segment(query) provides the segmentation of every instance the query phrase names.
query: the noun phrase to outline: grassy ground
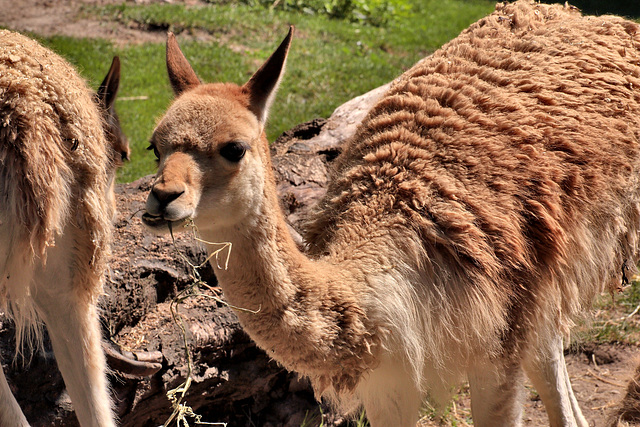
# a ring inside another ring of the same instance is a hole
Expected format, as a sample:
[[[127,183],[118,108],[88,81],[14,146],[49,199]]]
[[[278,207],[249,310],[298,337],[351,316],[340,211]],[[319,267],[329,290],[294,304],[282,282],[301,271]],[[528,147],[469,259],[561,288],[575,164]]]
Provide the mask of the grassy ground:
[[[640,345],[640,297],[640,276],[633,281],[620,292],[612,295],[606,294],[601,295],[594,304],[594,310],[591,316],[582,320],[572,332],[572,337],[570,348],[577,351],[586,344],[619,343],[634,345]]]
[[[401,0],[408,10],[402,9],[381,27],[297,11],[276,10],[234,2],[221,2],[192,6],[181,4],[155,3],[143,5],[127,3],[102,7],[86,7],[84,13],[106,20],[137,25],[163,32],[169,30],[176,32],[185,54],[202,80],[244,83],[283,38],[289,25],[296,25],[297,32],[289,58],[287,72],[272,110],[267,130],[270,140],[297,124],[319,117],[328,117],[337,106],[354,97],[387,82],[455,36],[472,22],[492,11],[495,3],[490,0]],[[41,40],[74,63],[96,87],[106,72],[109,58],[117,53],[123,61],[122,85],[117,107],[120,112],[123,126],[132,144],[132,161],[120,172],[119,182],[127,182],[155,171],[155,160],[145,149],[156,120],[168,105],[172,97],[166,76],[163,43],[115,45],[107,41],[57,37]],[[597,0],[591,0],[588,6],[596,11],[607,10],[605,5]],[[640,6],[625,12],[640,17]],[[607,7],[618,7],[616,2],[610,2]]]
[[[298,12],[273,10],[259,6],[252,7],[241,4],[212,4],[193,6],[166,3],[141,5],[129,4],[85,9],[86,14],[100,15],[102,19],[138,24],[149,28],[175,31],[185,54],[202,80],[244,83],[284,37],[289,25],[296,25],[297,32],[288,62],[287,72],[272,110],[267,130],[270,141],[295,125],[317,117],[328,117],[337,106],[350,99],[391,80],[424,56],[455,36],[472,22],[492,11],[495,2],[483,0],[409,0],[411,9],[382,27]],[[121,172],[119,179],[123,183],[153,172],[155,168],[153,157],[145,149],[156,119],[161,115],[171,99],[164,63],[164,44],[152,43],[116,46],[107,41],[55,37],[42,41],[73,62],[96,87],[106,72],[109,58],[117,53],[123,61],[122,85],[117,105],[125,131],[132,144],[132,160]]]

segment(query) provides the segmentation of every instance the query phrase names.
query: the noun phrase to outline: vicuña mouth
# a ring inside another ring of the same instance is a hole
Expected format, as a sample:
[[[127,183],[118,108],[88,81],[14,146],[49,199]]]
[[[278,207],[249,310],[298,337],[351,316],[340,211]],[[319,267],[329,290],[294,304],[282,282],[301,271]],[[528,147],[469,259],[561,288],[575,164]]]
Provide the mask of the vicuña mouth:
[[[147,212],[142,215],[142,220],[145,225],[151,228],[163,228],[168,226],[169,221],[162,216],[158,215],[158,216],[150,214]]]
[[[158,215],[153,215],[147,212],[142,215],[142,220],[144,224],[148,227],[153,229],[170,228],[175,229],[175,227],[182,224],[188,219],[186,218],[175,220],[167,220],[164,216]]]

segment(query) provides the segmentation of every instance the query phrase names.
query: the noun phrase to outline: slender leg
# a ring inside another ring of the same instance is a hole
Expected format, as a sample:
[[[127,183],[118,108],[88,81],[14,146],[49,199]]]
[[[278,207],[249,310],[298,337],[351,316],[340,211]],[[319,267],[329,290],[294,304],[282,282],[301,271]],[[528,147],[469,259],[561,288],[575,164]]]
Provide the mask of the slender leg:
[[[16,400],[11,392],[4,373],[0,366],[0,427],[28,427],[29,425]]]
[[[372,372],[366,382],[358,391],[363,401],[368,419],[372,427],[415,427],[419,417],[419,410],[421,402],[421,395],[402,363],[387,360]]]
[[[97,427],[114,426],[110,400],[105,372],[106,368],[105,359],[102,352],[99,325],[95,306],[83,307],[65,298],[59,298],[43,307],[40,300],[38,301],[52,344],[58,367],[61,372],[80,424],[84,427],[92,426]],[[56,306],[63,310],[55,310]]]
[[[92,293],[91,286],[99,286],[91,283],[86,284],[88,289],[75,289],[73,283],[74,259],[70,260],[69,253],[74,246],[65,236],[49,254],[46,267],[36,272],[35,291],[33,295],[38,311],[47,327],[58,366],[73,404],[78,420],[83,427],[112,427],[114,424],[106,376],[106,364],[101,345],[101,337],[97,309],[86,292]]]
[[[563,352],[561,350],[562,362],[562,367],[564,372],[564,376],[566,383],[567,390],[569,394],[570,401],[572,410],[578,427],[588,427],[589,425],[581,410],[575,395],[573,391],[566,365],[566,362],[564,358]]]
[[[15,285],[22,286],[30,280],[30,271],[26,266],[18,262],[10,256],[16,245],[14,245],[12,231],[5,221],[3,226],[3,220],[0,216],[0,289],[7,292],[8,281],[2,281],[8,276],[14,279],[10,282]],[[20,427],[29,426],[26,418],[18,404],[10,389],[0,362],[0,427]]]
[[[549,345],[543,346],[526,362],[525,369],[534,386],[542,399],[548,414],[550,427],[587,427],[588,424],[579,407],[571,386],[563,353],[562,337],[556,336]]]
[[[474,425],[479,427],[488,426],[494,427],[505,426],[521,426],[522,412],[523,375],[521,366],[515,365],[498,366],[484,365],[476,367],[469,372],[469,380],[471,396],[471,408]]]

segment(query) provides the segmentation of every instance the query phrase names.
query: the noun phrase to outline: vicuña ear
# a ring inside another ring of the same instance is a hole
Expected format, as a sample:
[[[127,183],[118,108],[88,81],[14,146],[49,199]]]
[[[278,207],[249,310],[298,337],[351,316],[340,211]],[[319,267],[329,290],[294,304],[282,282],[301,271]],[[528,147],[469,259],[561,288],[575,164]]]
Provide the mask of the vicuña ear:
[[[97,93],[98,97],[104,108],[108,111],[113,107],[119,87],[120,75],[120,61],[118,56],[114,56],[110,69],[98,89]]]
[[[200,84],[200,81],[189,63],[180,49],[173,33],[169,32],[168,34],[166,50],[166,60],[169,79],[174,92],[176,96],[188,89],[196,86]]]
[[[277,49],[243,87],[243,91],[249,94],[250,100],[250,110],[257,116],[261,123],[265,122],[267,117],[269,108],[272,102],[282,76],[284,73],[285,64],[295,27],[291,26],[287,35],[283,41]]]

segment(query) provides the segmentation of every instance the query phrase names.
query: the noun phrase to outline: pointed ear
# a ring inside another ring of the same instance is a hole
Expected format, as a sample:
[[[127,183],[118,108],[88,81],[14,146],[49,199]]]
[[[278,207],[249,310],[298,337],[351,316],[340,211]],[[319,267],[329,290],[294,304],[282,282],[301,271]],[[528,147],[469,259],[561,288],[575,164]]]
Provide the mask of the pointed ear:
[[[166,60],[169,79],[174,92],[176,96],[180,95],[184,91],[200,84],[200,81],[189,63],[180,49],[173,33],[169,32],[168,35],[166,49]]]
[[[249,108],[258,118],[260,122],[264,124],[266,120],[270,106],[272,102],[283,74],[288,53],[295,27],[291,26],[288,34],[277,49],[242,88],[244,92],[248,94],[250,98],[250,104]]]
[[[119,87],[120,77],[120,61],[118,56],[114,56],[111,66],[106,76],[97,91],[98,97],[105,110],[109,110],[113,107]]]

